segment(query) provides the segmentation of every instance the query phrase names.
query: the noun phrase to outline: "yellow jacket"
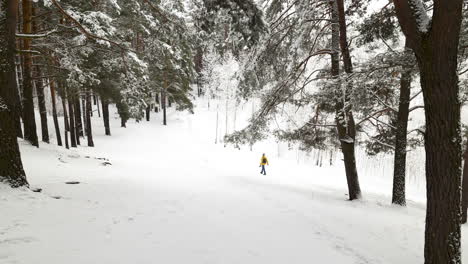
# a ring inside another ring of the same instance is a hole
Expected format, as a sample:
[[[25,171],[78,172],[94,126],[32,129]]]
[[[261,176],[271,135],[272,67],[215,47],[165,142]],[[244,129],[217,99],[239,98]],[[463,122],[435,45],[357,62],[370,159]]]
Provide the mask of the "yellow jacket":
[[[268,160],[266,157],[267,156],[262,156],[260,163],[260,165],[269,165]]]

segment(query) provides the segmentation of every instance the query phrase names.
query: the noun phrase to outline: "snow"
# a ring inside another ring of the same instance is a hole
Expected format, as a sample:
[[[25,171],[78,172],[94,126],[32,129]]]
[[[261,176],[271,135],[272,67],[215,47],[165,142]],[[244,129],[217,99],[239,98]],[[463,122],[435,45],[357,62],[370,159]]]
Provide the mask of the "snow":
[[[413,12],[413,14],[415,17],[418,28],[421,33],[427,33],[429,29],[431,20],[428,15],[425,7],[423,2],[420,0],[409,0],[408,3]]]
[[[160,115],[153,114],[152,122],[129,123],[126,129],[120,128],[118,118],[112,118],[112,137],[104,136],[102,122],[95,117],[94,126],[96,148],[82,147],[70,150],[44,144],[38,149],[20,143],[27,174],[32,188],[43,188],[41,194],[27,190],[12,190],[0,184],[0,263],[77,264],[90,263],[137,264],[168,263],[269,263],[351,263],[423,263],[423,252],[425,204],[410,200],[407,208],[390,206],[390,187],[387,182],[381,185],[378,176],[361,178],[365,199],[352,203],[346,200],[346,183],[342,164],[329,167],[300,164],[283,153],[281,157],[264,150],[272,147],[271,142],[255,145],[252,152],[247,146],[239,150],[214,144],[216,111],[207,109],[207,102],[199,102],[194,115],[170,112],[167,127],[161,125]],[[258,160],[263,151],[267,154],[271,166],[267,166],[267,177],[259,174]],[[64,184],[70,181],[80,181],[75,185]],[[104,166],[106,159],[113,165]],[[468,235],[465,226],[462,234]],[[415,196],[410,189],[409,197]],[[466,253],[463,261],[468,261]]]

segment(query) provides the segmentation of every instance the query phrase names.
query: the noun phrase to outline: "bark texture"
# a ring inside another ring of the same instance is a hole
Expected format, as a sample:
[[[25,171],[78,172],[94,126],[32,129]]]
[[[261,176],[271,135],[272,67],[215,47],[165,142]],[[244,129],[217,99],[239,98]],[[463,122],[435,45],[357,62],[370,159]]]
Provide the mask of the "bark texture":
[[[87,89],[85,99],[86,103],[86,131],[88,146],[90,147],[94,147],[93,137],[92,132],[92,127],[91,116],[92,110],[91,93],[88,88],[88,91]]]
[[[35,116],[33,96],[32,66],[32,58],[31,53],[24,53],[23,58],[23,110],[24,132],[24,138],[28,141],[35,146],[39,146]],[[32,0],[22,0],[23,22],[23,33],[28,34],[32,34]],[[23,41],[23,50],[31,50],[31,40],[26,37]]]
[[[336,100],[335,104],[337,129],[343,155],[347,180],[350,201],[361,198],[361,192],[356,165],[355,152],[355,139],[356,133],[355,122],[352,111],[352,105],[350,99],[350,95],[352,91],[352,83],[343,84],[345,86],[343,89],[341,83],[337,82],[337,86],[335,96]],[[341,50],[343,57],[344,69],[347,74],[352,74],[353,68],[347,41],[347,30],[344,7],[343,0],[336,0],[332,5],[332,20],[339,22],[332,26],[332,48],[333,52],[332,59],[332,74],[336,79],[339,74],[339,51]]]
[[[68,150],[70,148],[69,141],[69,137],[68,137],[70,129],[68,117],[67,107],[66,103],[67,99],[66,98],[66,94],[61,97],[63,111],[64,127],[64,132],[65,146]]]
[[[151,107],[151,105],[148,105],[146,108],[146,112],[145,117],[146,115],[146,121],[150,121]]]
[[[2,47],[0,50],[0,181],[5,181],[14,187],[28,186],[22,163],[21,156],[17,140],[17,132],[15,114],[18,102],[16,98],[18,91],[15,72],[16,67],[15,62],[16,38],[15,40],[17,18],[18,4],[17,0],[0,0],[0,10],[6,10],[4,23],[0,23],[0,46]]]
[[[460,107],[457,70],[457,59],[461,21],[462,0],[440,1],[434,1],[432,21],[426,24],[421,22],[429,21],[424,11],[414,7],[415,1],[395,0],[394,2],[399,23],[416,56],[420,72],[421,85],[424,98],[426,125],[425,139],[426,161],[427,203],[425,238],[425,264],[431,264],[450,263],[455,264],[461,263],[461,148],[460,123]]]
[[[72,93],[68,93],[67,97],[69,113],[69,121],[70,133],[70,137],[71,147],[77,147],[77,142],[76,137],[77,139],[76,127],[75,122],[74,103],[73,96],[70,94]]]
[[[75,120],[77,132],[77,138],[84,137],[83,126],[82,118],[82,114],[80,102],[80,98],[79,93],[78,95],[74,97],[74,102],[75,116]]]
[[[57,143],[59,146],[63,146],[62,141],[60,129],[57,112],[56,101],[56,97],[55,82],[56,81],[52,80],[50,82],[50,87],[52,106],[52,112],[54,124],[55,131]]]
[[[111,134],[110,125],[109,108],[109,104],[108,99],[102,98],[101,97],[102,107],[103,118],[105,130],[105,135],[110,136]]]
[[[396,131],[395,143],[394,164],[393,191],[392,189],[392,203],[403,206],[406,206],[406,192],[405,188],[406,184],[406,163],[407,131],[408,123],[411,88],[411,67],[408,65],[404,65],[400,81],[400,87],[399,106],[396,123],[397,128]],[[409,57],[410,55],[409,51],[407,48],[406,52]]]
[[[49,134],[47,115],[47,111],[44,92],[45,87],[44,83],[44,79],[42,77],[42,70],[40,66],[35,66],[34,69],[35,85],[38,102],[40,116],[41,126],[41,133],[42,141],[46,143],[50,143]],[[33,22],[32,27],[34,34],[39,32],[38,18],[36,18],[36,9],[34,6],[32,9],[32,16],[36,19]]]
[[[462,223],[466,225],[468,218],[468,211],[467,213],[468,207],[468,141],[466,146],[463,158],[464,158],[463,177],[462,201]]]

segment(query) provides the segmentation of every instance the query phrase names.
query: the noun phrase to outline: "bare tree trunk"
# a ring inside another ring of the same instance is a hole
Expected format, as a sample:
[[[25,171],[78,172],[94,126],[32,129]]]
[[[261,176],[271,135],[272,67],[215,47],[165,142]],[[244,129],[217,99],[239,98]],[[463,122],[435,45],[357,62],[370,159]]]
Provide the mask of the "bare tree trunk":
[[[468,214],[467,209],[468,211],[468,141],[467,143],[463,158],[464,158],[463,175],[463,179],[462,200],[462,224],[466,224],[467,222]]]
[[[0,64],[0,180],[4,180],[14,187],[28,186],[25,173],[23,167],[21,156],[17,140],[17,133],[15,115],[17,108],[17,103],[16,97],[18,92],[15,71],[16,67],[15,63],[16,45],[16,35],[17,14],[18,4],[17,0],[0,0],[0,10],[6,10],[5,20],[0,25],[0,35],[3,35],[0,39]]]
[[[159,111],[160,102],[159,97],[159,93],[156,93],[155,102],[156,102],[155,111],[157,114]]]
[[[21,119],[23,115],[22,114],[23,110],[22,109],[22,102],[21,95],[22,87],[21,89],[22,82],[22,78],[19,77],[22,76],[22,64],[21,60],[22,60],[20,55],[16,55],[15,57],[16,71],[17,90],[15,94],[15,104],[16,108],[14,112],[14,115],[17,132],[17,137],[20,138],[24,138]],[[17,49],[21,49],[19,42],[15,42],[17,43],[16,45]],[[17,8],[18,10],[19,12],[19,8]],[[18,26],[19,28],[19,24],[18,22]]]
[[[166,106],[166,79],[165,82],[165,87],[164,87],[162,92],[161,94],[161,98],[163,114],[163,125],[167,125]]]
[[[56,101],[55,82],[55,81],[51,79],[50,82],[51,99],[52,103],[52,109],[54,125],[56,135],[57,143],[59,146],[63,146],[62,141],[61,135],[58,118],[57,114]]]
[[[86,99],[85,97],[86,103],[86,121],[87,119],[86,126],[86,133],[89,147],[94,147],[94,145],[92,133],[92,125],[91,118],[92,106],[91,97],[91,93],[88,88],[86,91]]]
[[[426,123],[425,139],[427,202],[425,240],[425,264],[438,264],[442,263],[461,264],[461,146],[460,123],[460,107],[457,68],[457,60],[463,0],[439,1],[434,1],[433,12],[433,19],[429,18],[420,1],[394,0],[395,9],[401,27],[408,41],[416,56],[420,72],[420,79],[424,100]]]
[[[342,85],[338,80],[340,72],[339,65],[339,60],[340,44],[343,55],[344,69],[348,74],[352,73],[352,67],[351,60],[348,48],[346,32],[346,24],[343,4],[343,0],[335,0],[332,6],[332,20],[336,21],[332,27],[332,74],[337,81],[337,87],[335,93],[335,104],[337,129],[343,155],[349,193],[349,199],[353,200],[361,198],[361,192],[356,165],[355,152],[355,139],[356,131],[354,118],[352,112],[352,106],[350,100],[352,85],[347,82],[345,89],[345,94],[343,95]]]
[[[108,99],[104,98],[101,98],[103,115],[103,118],[105,130],[105,135],[110,136],[111,134],[110,125],[109,108],[109,104]]]
[[[83,118],[83,129],[84,135],[87,135],[87,125],[86,108],[86,99],[85,101],[86,95],[83,96],[81,96],[81,106]]]
[[[23,92],[24,100],[23,106],[24,136],[26,140],[30,142],[34,146],[39,146],[35,117],[33,94],[32,69],[32,57],[30,53],[26,53],[23,55],[24,61]],[[32,33],[32,0],[22,0],[23,20],[23,33],[28,34]],[[31,40],[26,37],[23,41],[23,50],[31,50]]]
[[[393,192],[392,195],[392,203],[403,206],[406,206],[405,184],[406,176],[406,158],[407,136],[407,131],[409,114],[409,110],[411,90],[411,66],[405,65],[401,74],[400,87],[399,108],[396,122],[397,126],[396,131],[395,145],[394,162]],[[407,56],[412,56],[408,49],[405,52]]]
[[[64,91],[64,95],[61,98],[63,110],[64,126],[64,131],[65,145],[66,149],[68,149],[70,148],[68,135],[70,130],[70,126],[69,125],[67,109],[66,102],[66,95]]]
[[[72,96],[70,92],[67,95],[68,106],[69,110],[69,119],[70,137],[71,147],[77,147],[77,136],[75,122],[75,115],[73,105],[74,105],[74,101]]]
[[[36,85],[36,89],[38,100],[39,110],[40,114],[41,126],[42,141],[46,143],[50,143],[48,126],[47,113],[44,91],[44,84],[43,79],[39,77],[39,76],[43,75],[42,74],[40,67],[36,67],[36,71],[38,79],[37,78]]]
[[[42,77],[42,70],[40,66],[35,66],[35,80],[36,78],[35,84],[38,101],[39,110],[41,123],[41,127],[42,141],[46,143],[50,143],[49,135],[47,115],[47,111],[46,107],[44,91],[45,86],[44,84],[44,80]],[[39,27],[37,21],[32,23],[32,31],[35,33],[39,32]],[[36,8],[32,6],[32,17],[36,17]]]
[[[150,121],[151,106],[149,103],[148,106],[146,108],[146,121]]]
[[[83,126],[81,109],[80,100],[80,96],[79,91],[74,97],[74,105],[75,115],[75,119],[77,134],[77,139],[79,142],[80,137],[84,137],[83,130]]]
[[[21,102],[22,102],[19,91],[18,86],[15,94],[15,98],[16,104],[15,102],[16,110],[14,113],[16,127],[17,133],[17,137],[22,138],[24,138],[23,133],[21,118],[22,116],[22,107]],[[18,0],[14,0],[16,1]]]
[[[96,103],[95,105],[97,106],[98,116],[99,117],[101,117],[101,113],[99,101],[99,97],[96,95],[94,96]]]

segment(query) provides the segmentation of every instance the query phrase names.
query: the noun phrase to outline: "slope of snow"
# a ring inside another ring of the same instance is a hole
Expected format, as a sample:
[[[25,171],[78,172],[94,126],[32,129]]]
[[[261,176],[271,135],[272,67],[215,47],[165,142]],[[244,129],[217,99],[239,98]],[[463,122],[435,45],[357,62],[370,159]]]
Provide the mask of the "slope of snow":
[[[383,186],[366,178],[362,181],[366,199],[356,202],[346,201],[346,183],[341,164],[333,167],[318,167],[300,164],[293,160],[269,155],[270,164],[267,168],[267,176],[260,175],[258,165],[261,153],[270,147],[265,144],[256,146],[252,152],[246,146],[239,150],[214,144],[216,113],[199,106],[195,115],[170,113],[168,127],[162,126],[158,115],[151,122],[129,123],[127,130],[118,127],[119,120],[113,119],[113,137],[104,136],[100,119],[94,119],[96,149],[84,147],[70,150],[43,144],[39,150],[22,143],[21,147],[28,178],[33,188],[43,188],[42,194],[26,190],[12,190],[0,184],[0,263],[76,264],[91,263],[107,264],[148,263],[256,263],[280,264],[289,263],[389,263],[423,263],[424,215],[424,204],[413,202],[405,209],[389,206],[389,197],[380,193]],[[80,181],[75,185],[64,184],[70,181]],[[104,165],[107,159],[112,165]],[[468,261],[466,253],[463,260]],[[468,234],[465,226],[464,235]]]

